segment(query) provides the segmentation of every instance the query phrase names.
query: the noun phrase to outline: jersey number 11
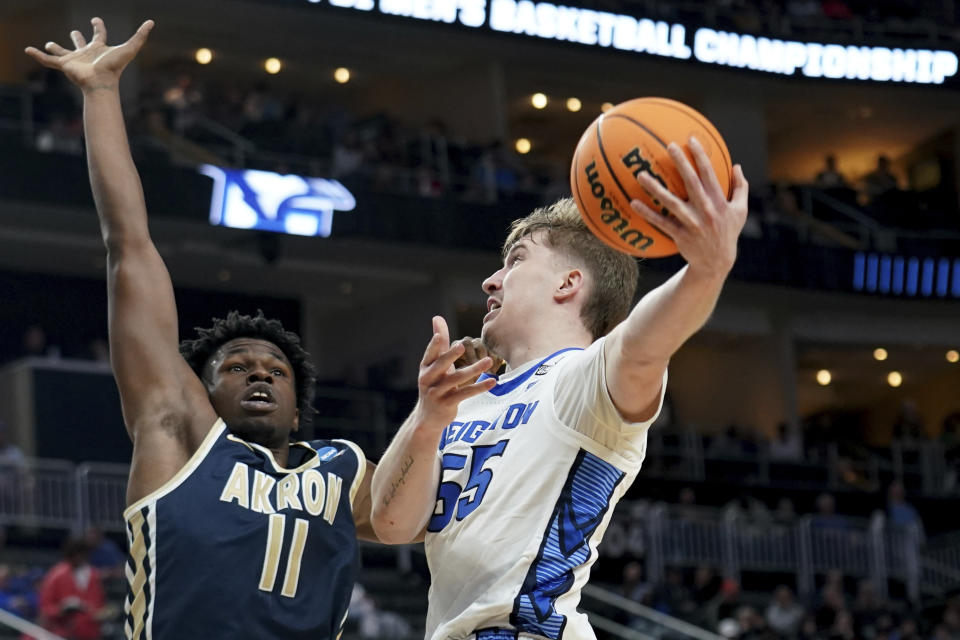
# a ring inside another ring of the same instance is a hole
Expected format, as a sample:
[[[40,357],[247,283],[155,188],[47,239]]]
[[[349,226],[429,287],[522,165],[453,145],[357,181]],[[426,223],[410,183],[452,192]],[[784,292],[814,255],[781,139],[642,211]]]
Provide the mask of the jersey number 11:
[[[283,542],[286,517],[281,514],[271,514],[269,524],[264,561],[259,586],[260,590],[270,592],[274,590],[276,579],[278,573]],[[287,559],[286,569],[281,591],[283,597],[295,598],[298,586],[302,559],[309,528],[309,521],[296,517],[290,550]]]

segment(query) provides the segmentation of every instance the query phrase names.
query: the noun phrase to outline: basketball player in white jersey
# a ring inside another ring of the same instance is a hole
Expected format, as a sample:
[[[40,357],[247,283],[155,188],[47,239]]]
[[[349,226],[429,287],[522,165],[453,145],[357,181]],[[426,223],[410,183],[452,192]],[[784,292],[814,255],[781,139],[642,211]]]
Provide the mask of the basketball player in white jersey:
[[[638,276],[634,260],[605,246],[588,231],[569,198],[515,222],[504,246],[504,265],[482,283],[488,299],[481,335],[486,347],[506,361],[506,372],[497,379],[482,376],[473,386],[453,364],[465,351],[464,343],[450,345],[446,324],[439,316],[419,370],[419,403],[386,452],[373,478],[373,526],[381,540],[397,543],[412,540],[423,530],[431,576],[426,638],[493,640],[512,638],[594,639],[586,617],[575,610],[613,508],[635,478],[645,455],[647,430],[661,408],[670,356],[707,321],[735,259],[738,236],[746,220],[748,185],[739,166],[734,171],[734,192],[728,201],[701,146],[692,138],[689,143],[700,176],[675,143],[669,150],[684,179],[689,199],[683,202],[644,173],[638,180],[674,214],[669,218],[634,200],[633,208],[673,238],[688,264],[630,310]],[[473,396],[478,384],[485,392]]]

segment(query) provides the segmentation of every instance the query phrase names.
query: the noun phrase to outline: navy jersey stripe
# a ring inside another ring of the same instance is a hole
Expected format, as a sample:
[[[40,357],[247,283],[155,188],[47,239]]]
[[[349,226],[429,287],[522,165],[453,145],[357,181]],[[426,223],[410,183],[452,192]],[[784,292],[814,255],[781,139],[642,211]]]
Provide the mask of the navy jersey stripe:
[[[551,639],[559,639],[566,624],[566,617],[555,610],[555,601],[570,590],[574,582],[574,569],[587,561],[590,556],[589,540],[606,513],[613,493],[626,475],[611,464],[581,449],[572,466],[548,524],[537,556],[531,565],[514,605],[510,620],[512,625],[522,632],[542,635]]]
[[[528,370],[507,382],[497,385],[488,392],[494,395],[499,396],[506,395],[521,385],[535,373],[542,365],[556,356],[567,351],[576,350],[582,350],[582,348],[572,347],[559,350],[538,362],[530,366]],[[494,376],[484,373],[478,378],[478,382]]]

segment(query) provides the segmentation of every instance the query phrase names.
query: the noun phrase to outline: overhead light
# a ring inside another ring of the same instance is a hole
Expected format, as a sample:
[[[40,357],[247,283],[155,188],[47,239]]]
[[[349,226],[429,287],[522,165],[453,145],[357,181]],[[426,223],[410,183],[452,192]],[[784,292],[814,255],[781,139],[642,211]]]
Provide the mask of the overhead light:
[[[569,111],[573,112],[577,112],[581,110],[582,106],[581,102],[578,98],[574,97],[570,97],[566,102],[566,106]]]
[[[901,373],[897,371],[890,371],[887,376],[887,382],[890,386],[895,388],[901,386],[903,379]]]
[[[957,363],[960,359],[960,353],[956,350],[951,349],[946,352],[946,360],[951,363]]]
[[[523,154],[528,153],[531,149],[531,143],[529,139],[525,138],[518,138],[515,143],[515,148],[518,153]]]
[[[344,84],[348,82],[351,78],[351,74],[348,68],[342,67],[338,67],[334,72],[334,78],[337,83]]]
[[[883,361],[887,359],[888,353],[886,349],[882,348],[876,348],[873,352],[873,356],[875,360],[879,361]]]
[[[272,57],[265,60],[264,64],[264,68],[268,74],[276,74],[280,72],[282,68],[282,63],[278,58]]]
[[[604,102],[601,106],[601,111],[604,113],[608,111],[614,107],[614,104],[610,102]]]
[[[531,103],[534,108],[538,109],[542,109],[546,107],[548,102],[548,99],[546,95],[538,92],[532,95],[531,99]]]
[[[212,60],[213,56],[212,51],[208,48],[204,47],[196,50],[195,54],[195,58],[196,62],[202,65],[209,64]]]
[[[822,386],[826,386],[830,384],[832,380],[832,376],[830,371],[826,369],[822,369],[816,372],[816,382]]]

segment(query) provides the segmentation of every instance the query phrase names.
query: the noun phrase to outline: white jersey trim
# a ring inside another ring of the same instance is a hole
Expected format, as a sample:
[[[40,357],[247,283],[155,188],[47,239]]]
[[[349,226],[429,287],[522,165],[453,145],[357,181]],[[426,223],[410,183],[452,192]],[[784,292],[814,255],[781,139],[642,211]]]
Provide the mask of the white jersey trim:
[[[123,512],[123,520],[127,520],[137,511],[141,509],[146,505],[155,502],[176,489],[195,471],[206,457],[220,435],[227,428],[222,418],[218,418],[200,445],[180,470],[166,482],[156,489],[127,507]]]

